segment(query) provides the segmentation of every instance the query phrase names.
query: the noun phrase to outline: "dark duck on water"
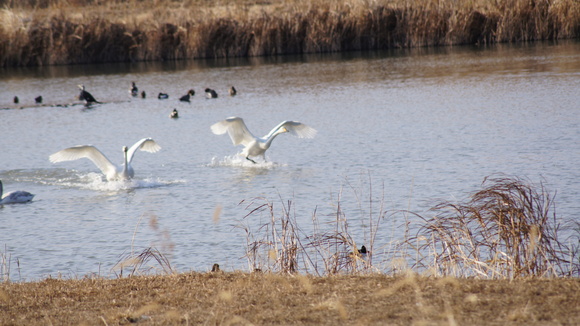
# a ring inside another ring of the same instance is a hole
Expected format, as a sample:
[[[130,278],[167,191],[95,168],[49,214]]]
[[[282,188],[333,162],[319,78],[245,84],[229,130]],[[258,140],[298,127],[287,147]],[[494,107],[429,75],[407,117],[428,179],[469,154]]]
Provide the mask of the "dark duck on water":
[[[101,103],[94,98],[92,94],[85,90],[85,86],[83,85],[78,85],[78,86],[81,90],[81,91],[79,95],[79,100],[82,101],[86,101],[84,102],[88,105],[94,103]]]

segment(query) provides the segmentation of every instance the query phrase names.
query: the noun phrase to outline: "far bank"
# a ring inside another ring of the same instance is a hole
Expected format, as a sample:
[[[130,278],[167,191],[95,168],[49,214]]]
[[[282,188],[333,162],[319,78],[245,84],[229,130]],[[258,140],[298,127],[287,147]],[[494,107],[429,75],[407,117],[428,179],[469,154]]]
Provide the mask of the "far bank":
[[[286,1],[254,2],[241,0],[225,3],[218,3],[195,0],[175,1],[168,0],[122,1],[107,1],[95,3],[87,0],[70,1],[60,0],[48,1],[33,0],[25,2],[9,2],[0,14],[0,66],[24,66],[172,60],[205,58],[267,56],[291,54],[378,50],[386,49],[471,44],[491,44],[501,42],[522,42],[578,38],[580,34],[580,3],[574,0],[546,1],[513,0],[503,1],[480,0],[467,2],[423,0],[410,1],[396,0],[381,0],[372,2],[348,1]]]

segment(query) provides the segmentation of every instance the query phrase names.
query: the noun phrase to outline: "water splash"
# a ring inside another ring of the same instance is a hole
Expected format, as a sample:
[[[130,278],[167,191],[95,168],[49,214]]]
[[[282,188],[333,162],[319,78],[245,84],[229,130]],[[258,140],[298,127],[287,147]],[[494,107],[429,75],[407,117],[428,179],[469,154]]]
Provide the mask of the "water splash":
[[[67,171],[67,176],[63,177],[60,175],[45,179],[43,183],[47,184],[58,185],[63,187],[106,192],[115,192],[143,188],[153,188],[166,186],[176,184],[185,183],[185,180],[163,180],[159,178],[147,178],[141,179],[135,178],[130,180],[108,181],[106,179],[102,174],[93,172],[85,173],[74,171]]]
[[[212,167],[239,167],[259,169],[273,169],[282,166],[286,165],[270,161],[261,161],[259,160],[254,163],[244,158],[242,155],[236,154],[237,155],[225,156],[221,161],[218,157],[213,157],[211,161],[207,166]]]

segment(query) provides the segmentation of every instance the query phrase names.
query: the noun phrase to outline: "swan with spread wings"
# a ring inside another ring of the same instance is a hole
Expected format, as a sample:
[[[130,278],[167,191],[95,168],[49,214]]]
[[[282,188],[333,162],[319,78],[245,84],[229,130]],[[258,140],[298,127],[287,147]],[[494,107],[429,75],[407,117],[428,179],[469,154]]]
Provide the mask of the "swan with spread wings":
[[[231,117],[214,124],[210,127],[213,133],[219,135],[228,133],[234,145],[243,145],[244,147],[241,154],[249,161],[256,163],[250,156],[261,156],[265,161],[265,152],[270,147],[272,142],[275,137],[283,133],[289,133],[300,138],[313,138],[318,131],[300,122],[294,121],[283,121],[275,127],[266,135],[260,138],[253,135],[248,129],[242,118],[236,117]]]
[[[138,150],[154,153],[162,148],[151,138],[144,138],[136,142],[130,149],[123,145],[122,149],[124,157],[122,165],[116,165],[109,160],[102,152],[92,145],[82,145],[66,148],[49,156],[49,160],[53,163],[75,160],[82,158],[90,159],[101,171],[106,177],[108,181],[119,180],[127,180],[134,177],[134,170],[131,164],[134,154]]]

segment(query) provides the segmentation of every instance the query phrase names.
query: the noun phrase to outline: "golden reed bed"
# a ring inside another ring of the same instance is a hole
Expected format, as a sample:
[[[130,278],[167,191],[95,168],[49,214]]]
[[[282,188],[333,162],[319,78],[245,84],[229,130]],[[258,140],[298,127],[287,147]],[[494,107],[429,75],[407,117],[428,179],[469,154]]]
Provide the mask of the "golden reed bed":
[[[483,44],[576,38],[580,37],[580,2],[576,0],[477,0],[469,1],[447,0],[381,0],[371,1],[359,0],[331,1],[279,0],[244,0],[222,1],[190,0],[0,0],[0,65],[4,67],[108,62],[148,61],[224,57],[265,56],[270,55],[379,49],[468,44]]]

